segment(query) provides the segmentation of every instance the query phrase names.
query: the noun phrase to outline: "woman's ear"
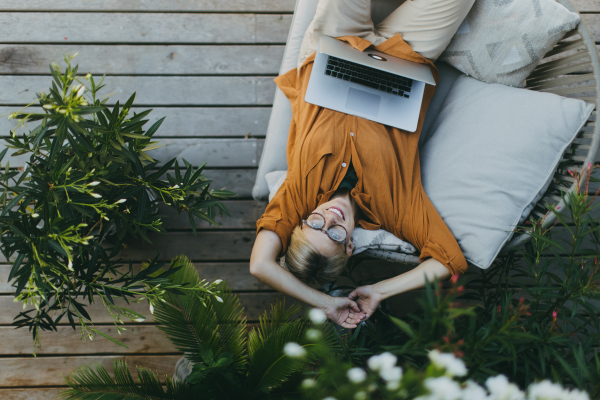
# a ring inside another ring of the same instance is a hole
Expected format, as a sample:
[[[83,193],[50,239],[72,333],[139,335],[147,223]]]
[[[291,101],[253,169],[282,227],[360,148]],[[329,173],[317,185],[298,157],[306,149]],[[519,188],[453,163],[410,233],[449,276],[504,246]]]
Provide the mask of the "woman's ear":
[[[346,252],[349,257],[352,256],[353,251],[354,249],[354,245],[353,240],[351,237],[349,241],[347,244],[346,248]]]

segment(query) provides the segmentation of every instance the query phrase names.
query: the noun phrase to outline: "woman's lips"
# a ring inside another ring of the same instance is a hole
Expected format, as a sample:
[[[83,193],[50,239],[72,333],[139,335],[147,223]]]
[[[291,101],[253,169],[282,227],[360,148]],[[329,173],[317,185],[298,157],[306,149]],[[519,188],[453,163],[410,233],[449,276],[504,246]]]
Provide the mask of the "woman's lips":
[[[339,212],[339,214],[344,221],[345,221],[345,217],[343,211],[340,209],[336,207],[331,207],[327,209],[330,210],[334,210],[338,212]]]

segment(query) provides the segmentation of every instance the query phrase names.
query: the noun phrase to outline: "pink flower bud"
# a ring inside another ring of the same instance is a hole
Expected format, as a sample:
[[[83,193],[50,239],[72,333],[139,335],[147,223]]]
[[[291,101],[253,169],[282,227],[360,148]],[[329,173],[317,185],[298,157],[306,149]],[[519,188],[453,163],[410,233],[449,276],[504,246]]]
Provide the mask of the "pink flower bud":
[[[456,283],[457,282],[459,278],[458,274],[454,274],[451,279],[452,283]]]
[[[557,312],[555,311],[554,310],[552,316],[553,314],[553,319],[556,320],[557,318]]]
[[[521,305],[524,301],[524,297],[521,297],[519,301],[520,304],[521,302]]]

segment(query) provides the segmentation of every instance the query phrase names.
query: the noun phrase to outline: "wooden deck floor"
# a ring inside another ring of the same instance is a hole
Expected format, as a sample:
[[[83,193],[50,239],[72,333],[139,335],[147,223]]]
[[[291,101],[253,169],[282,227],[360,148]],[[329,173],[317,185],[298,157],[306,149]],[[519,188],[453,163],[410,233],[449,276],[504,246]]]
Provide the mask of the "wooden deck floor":
[[[254,227],[266,204],[251,200],[251,191],[261,153],[275,87],[272,79],[278,72],[295,2],[291,0],[118,0],[89,0],[81,3],[61,0],[0,1],[0,114],[5,114],[35,100],[34,93],[47,89],[51,81],[47,64],[61,61],[63,53],[79,53],[76,60],[82,72],[107,73],[105,93],[117,92],[111,103],[137,92],[136,106],[153,109],[152,118],[168,117],[156,136],[166,145],[156,156],[161,159],[184,157],[195,165],[208,161],[207,176],[214,180],[214,188],[226,187],[238,193],[236,198],[227,202],[233,217],[222,220],[221,228],[203,227],[196,238],[191,232],[185,219],[173,216],[164,221],[169,234],[152,236],[153,245],[130,246],[122,255],[139,263],[159,253],[161,259],[167,260],[178,254],[185,254],[195,262],[203,278],[227,280],[240,295],[250,320],[255,320],[276,294],[248,273],[248,260],[255,236]],[[130,346],[125,349],[101,338],[85,343],[67,326],[61,326],[59,332],[42,336],[42,347],[33,358],[31,338],[27,331],[15,330],[9,325],[21,307],[12,301],[11,288],[6,281],[9,268],[5,259],[0,272],[0,399],[53,399],[64,385],[63,377],[77,366],[94,362],[109,366],[116,356],[170,375],[179,354],[151,322],[130,324],[121,339]],[[575,0],[596,40],[600,44],[600,0]],[[103,332],[114,333],[109,316],[100,309],[92,307],[93,318]],[[11,123],[4,118],[0,122],[0,135],[8,135]],[[24,158],[11,158],[11,168],[23,165]],[[140,307],[139,312],[149,316],[148,308]]]

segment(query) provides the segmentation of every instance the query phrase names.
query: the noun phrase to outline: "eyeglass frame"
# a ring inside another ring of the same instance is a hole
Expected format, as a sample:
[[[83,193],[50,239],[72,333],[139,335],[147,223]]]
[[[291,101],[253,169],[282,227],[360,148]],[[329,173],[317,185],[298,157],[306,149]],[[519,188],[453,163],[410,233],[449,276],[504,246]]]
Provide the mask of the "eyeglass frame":
[[[346,248],[348,236],[348,232],[346,228],[340,224],[336,224],[330,225],[328,229],[324,229],[325,226],[327,222],[327,220],[323,214],[316,212],[311,212],[307,218],[302,220],[302,226],[305,225],[314,230],[323,232],[327,235],[329,239],[336,243],[344,245]],[[340,242],[334,239],[330,236],[328,232],[331,228],[337,226],[341,227],[346,233],[346,236],[344,240]],[[318,215],[322,217],[324,221],[324,225],[323,229],[318,229],[311,226],[307,223],[307,219],[313,214]]]

